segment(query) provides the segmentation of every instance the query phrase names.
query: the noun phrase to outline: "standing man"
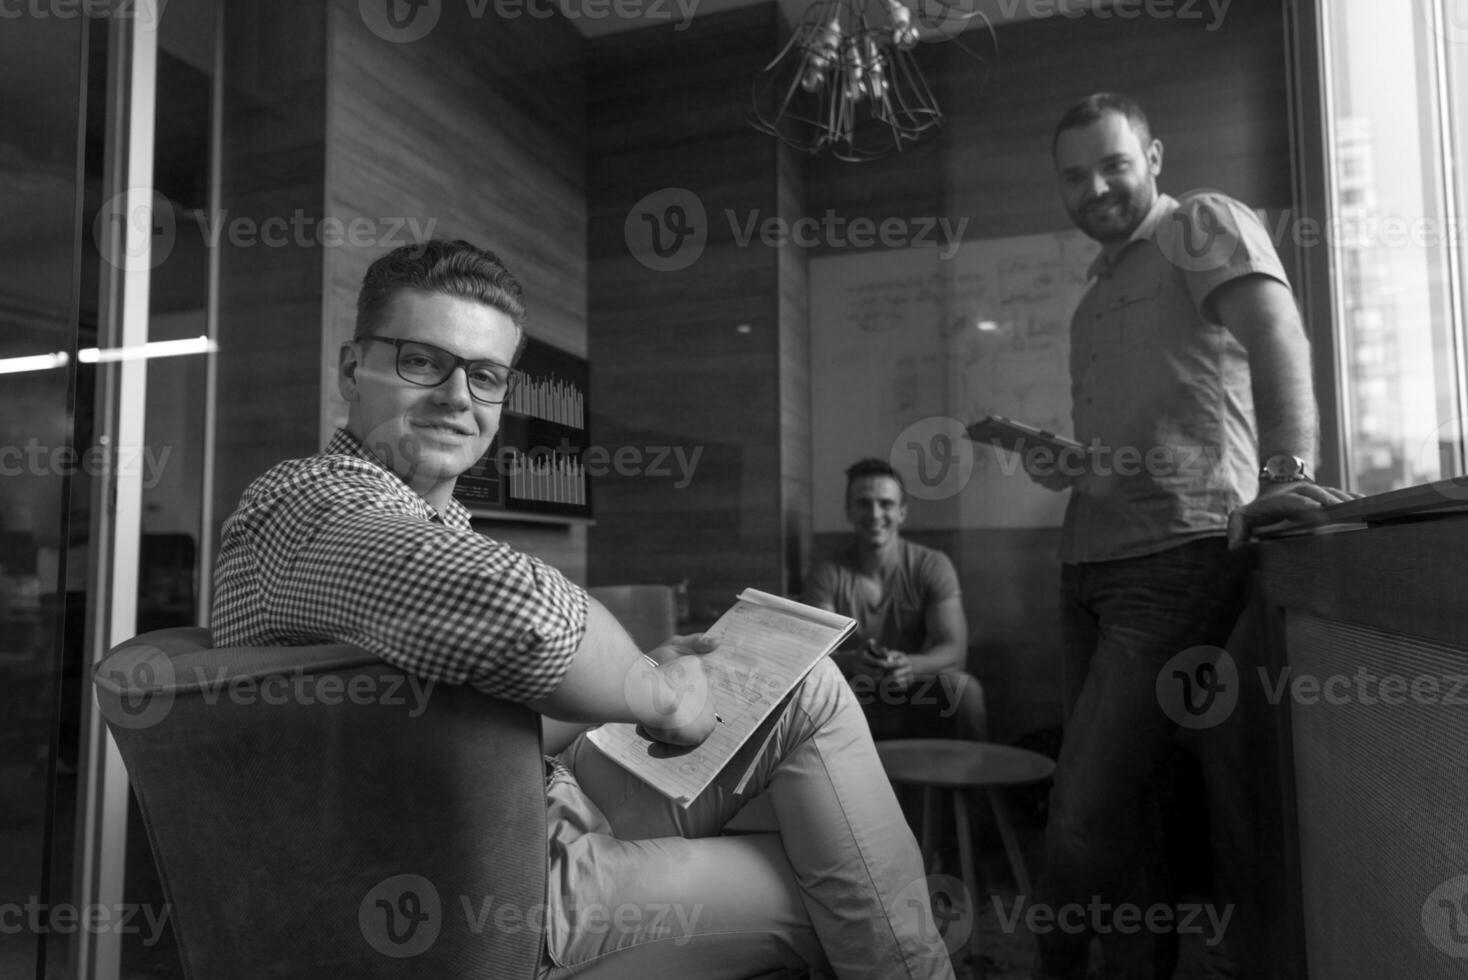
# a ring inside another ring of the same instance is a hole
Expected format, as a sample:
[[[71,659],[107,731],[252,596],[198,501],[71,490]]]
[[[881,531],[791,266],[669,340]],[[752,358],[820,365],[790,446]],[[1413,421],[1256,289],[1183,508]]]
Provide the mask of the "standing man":
[[[1309,347],[1285,273],[1263,227],[1251,210],[1219,192],[1194,192],[1177,199],[1157,192],[1164,152],[1140,107],[1124,96],[1103,92],[1086,98],[1061,116],[1051,147],[1064,205],[1075,224],[1103,247],[1087,274],[1092,282],[1072,318],[1070,362],[1075,436],[1087,448],[1078,466],[1027,458],[1030,477],[1052,490],[1072,489],[1062,531],[1063,698],[1067,724],[1052,799],[1038,903],[1052,909],[1059,920],[1093,924],[1092,907],[1145,909],[1170,899],[1162,856],[1155,768],[1175,728],[1157,700],[1158,676],[1171,657],[1195,646],[1224,644],[1244,600],[1244,566],[1226,544],[1229,514],[1258,497],[1291,493],[1303,507],[1348,497],[1310,482],[1318,441]],[[1176,961],[1176,935],[1136,928],[1134,915],[1128,928],[1099,925],[1108,977],[1171,977]],[[1085,978],[1091,930],[1058,928],[1040,935],[1034,977]]]
[[[983,740],[987,737],[986,705],[980,683],[967,672],[967,628],[957,576],[947,555],[903,539],[899,531],[907,516],[905,488],[898,473],[884,460],[868,458],[847,468],[846,513],[855,534],[844,548],[812,569],[807,590],[808,603],[856,619],[860,626],[846,646],[832,654],[863,706],[874,738],[953,737]]]

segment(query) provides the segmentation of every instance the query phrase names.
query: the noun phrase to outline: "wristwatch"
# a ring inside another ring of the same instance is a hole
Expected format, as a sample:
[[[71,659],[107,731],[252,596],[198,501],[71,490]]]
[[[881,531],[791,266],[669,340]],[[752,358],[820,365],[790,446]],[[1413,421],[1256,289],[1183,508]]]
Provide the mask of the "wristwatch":
[[[1278,483],[1303,482],[1312,482],[1306,462],[1297,456],[1282,454],[1269,456],[1260,470],[1260,482]]]

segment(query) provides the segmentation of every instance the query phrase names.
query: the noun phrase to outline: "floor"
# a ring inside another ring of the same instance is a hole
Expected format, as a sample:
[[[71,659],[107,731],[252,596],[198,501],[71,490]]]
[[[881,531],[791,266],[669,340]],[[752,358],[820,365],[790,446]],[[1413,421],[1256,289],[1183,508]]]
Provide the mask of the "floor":
[[[1007,931],[1002,924],[1004,920],[992,905],[997,902],[1005,917],[1011,917],[1018,895],[1010,885],[987,897],[989,905],[981,905],[978,922],[980,950],[984,960],[984,980],[1028,980],[1035,947],[1034,936],[1021,924],[1018,929]],[[1199,936],[1185,936],[1182,940],[1181,959],[1173,980],[1238,980],[1222,944],[1210,947]],[[977,974],[968,968],[965,959],[954,962],[958,980],[977,980]],[[1100,980],[1099,954],[1093,950],[1091,977]]]
[[[1035,951],[1035,937],[1026,926],[1019,893],[991,818],[979,814],[978,801],[974,801],[977,870],[988,892],[979,899],[975,924],[978,931],[977,945],[984,962],[982,975],[971,969],[961,949],[955,960],[955,971],[959,980],[1027,980]],[[1042,786],[1010,790],[1010,812],[1027,867],[1032,873],[1039,868],[1042,854],[1045,794]],[[1181,936],[1180,961],[1173,980],[1237,980],[1224,942],[1208,943],[1205,935],[1192,934]],[[938,872],[958,874],[957,850],[950,843],[940,850]],[[1091,978],[1101,979],[1099,947],[1093,944]],[[1191,898],[1197,902],[1207,902],[1206,895]],[[953,921],[963,923],[967,917],[960,914]]]
[[[977,944],[983,958],[983,976],[990,980],[1026,980],[1034,953],[1034,936],[1025,928],[1023,915],[1015,916],[1018,893],[990,817],[980,817],[976,806],[975,842],[978,871],[989,890],[979,899],[976,916],[959,907],[950,921],[972,923],[978,930]],[[0,871],[19,872],[32,865],[40,829],[35,819],[5,820],[23,812],[21,807],[0,806]],[[160,943],[148,946],[135,941],[125,942],[123,980],[174,980],[181,975],[171,933]],[[1041,787],[1012,789],[1010,799],[1016,832],[1030,869],[1038,869],[1043,832],[1044,794]],[[1232,969],[1224,944],[1208,946],[1201,935],[1183,936],[1181,962],[1174,980],[1236,980]],[[162,905],[162,892],[150,863],[139,816],[134,809],[130,823],[129,899]],[[33,936],[0,936],[0,977],[34,977],[36,949]],[[43,791],[43,772],[32,766],[0,771],[0,803],[8,796],[31,799]],[[950,840],[940,851],[939,873],[957,873],[956,848]],[[69,810],[74,789],[74,778],[61,777],[55,802],[61,809]],[[47,978],[65,975],[64,944],[57,944],[48,963]],[[976,980],[977,974],[961,956],[955,963],[959,980]],[[63,855],[69,850],[67,827],[52,844]],[[58,887],[67,877],[62,868],[58,870]]]
[[[1034,947],[1034,938],[1023,925],[1023,916],[1014,918],[1018,892],[1011,880],[1003,850],[986,842],[995,838],[981,830],[977,834],[979,871],[995,890],[979,900],[976,921],[986,980],[1027,980]],[[1208,947],[1200,936],[1188,936],[1183,938],[1182,959],[1174,980],[1237,980],[1223,946]],[[181,976],[173,946],[170,942],[149,949],[133,942],[125,951],[123,980],[172,980]],[[34,976],[34,944],[14,942],[15,937],[5,937],[12,941],[0,943],[0,978]],[[1036,867],[1039,827],[1023,823],[1022,809],[1017,830],[1032,867]],[[961,957],[955,964],[958,980],[977,980],[977,975]],[[49,977],[61,977],[64,964],[53,963],[47,973]],[[150,889],[155,883],[147,873],[137,875],[140,882],[146,881]],[[16,834],[0,832],[0,842],[14,841]],[[1017,928],[1004,928],[1009,919],[1018,923]],[[20,854],[9,854],[13,863],[21,860]]]

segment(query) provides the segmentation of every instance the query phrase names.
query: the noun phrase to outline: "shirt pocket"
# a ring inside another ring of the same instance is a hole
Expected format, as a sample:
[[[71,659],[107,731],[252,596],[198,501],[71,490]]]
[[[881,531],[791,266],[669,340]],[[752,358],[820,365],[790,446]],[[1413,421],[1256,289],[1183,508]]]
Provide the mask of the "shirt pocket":
[[[1160,282],[1154,282],[1120,292],[1114,299],[1111,314],[1116,325],[1118,350],[1131,358],[1149,351],[1155,352],[1163,338],[1164,326],[1161,322],[1159,301]]]

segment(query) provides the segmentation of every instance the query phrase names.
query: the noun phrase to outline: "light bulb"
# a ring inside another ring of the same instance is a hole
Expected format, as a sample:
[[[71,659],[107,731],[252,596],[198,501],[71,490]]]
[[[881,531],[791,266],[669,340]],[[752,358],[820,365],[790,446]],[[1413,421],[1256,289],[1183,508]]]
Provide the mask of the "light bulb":
[[[838,57],[842,32],[838,17],[833,16],[832,20],[828,23],[817,38],[815,47],[809,54],[811,65],[821,71],[829,69],[835,65]]]
[[[864,74],[864,67],[861,55],[855,38],[844,47],[844,58],[847,68],[846,88],[845,88],[847,100],[854,102],[862,100],[865,96],[866,92],[863,82]]]
[[[890,0],[889,9],[892,22],[892,37],[894,46],[902,50],[909,50],[917,44],[919,38],[918,29],[912,25],[912,14],[910,9],[897,0]]]
[[[869,94],[874,101],[880,101],[884,98],[886,91],[886,83],[884,75],[884,60],[873,37],[869,36],[865,38],[867,56],[867,77],[866,82]]]

